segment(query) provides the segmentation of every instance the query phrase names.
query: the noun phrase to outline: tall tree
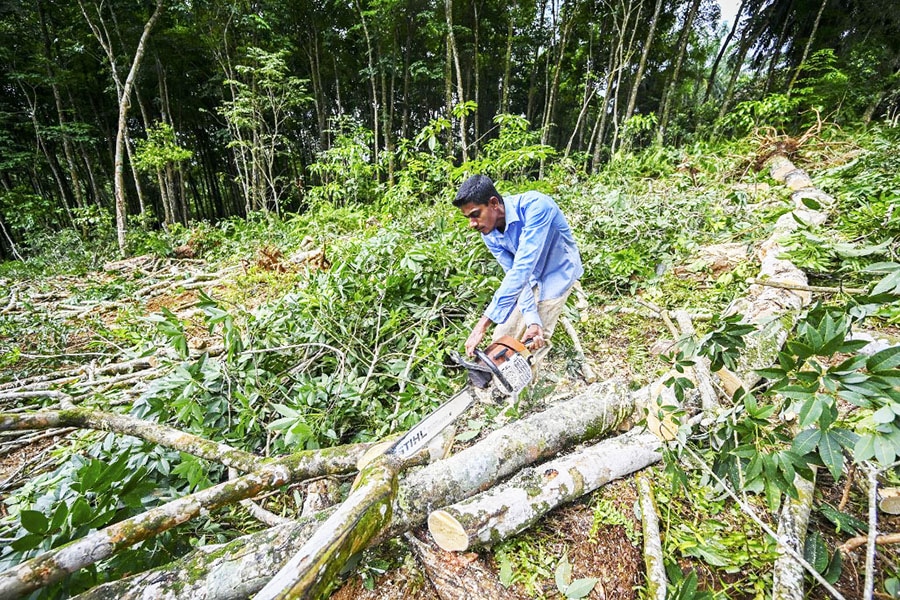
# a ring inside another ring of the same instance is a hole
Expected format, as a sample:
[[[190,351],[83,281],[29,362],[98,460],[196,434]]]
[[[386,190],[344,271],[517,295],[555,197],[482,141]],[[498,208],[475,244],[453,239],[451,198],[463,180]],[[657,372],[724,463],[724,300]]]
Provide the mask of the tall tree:
[[[125,194],[124,169],[124,159],[126,139],[127,117],[130,108],[132,90],[137,73],[143,59],[149,35],[163,10],[163,0],[157,0],[153,11],[144,26],[127,75],[123,83],[120,78],[116,58],[102,13],[102,4],[93,4],[93,16],[89,13],[82,0],[78,0],[84,17],[107,56],[112,76],[115,82],[118,95],[118,117],[115,147],[114,170],[115,174],[114,181],[117,240],[121,256],[126,254],[127,206]]]

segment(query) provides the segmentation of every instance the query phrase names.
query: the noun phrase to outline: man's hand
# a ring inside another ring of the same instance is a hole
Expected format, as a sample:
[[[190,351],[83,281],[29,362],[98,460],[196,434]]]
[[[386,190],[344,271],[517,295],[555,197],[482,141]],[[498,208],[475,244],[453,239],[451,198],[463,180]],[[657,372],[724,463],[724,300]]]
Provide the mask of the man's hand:
[[[543,330],[541,326],[537,324],[531,324],[526,330],[523,336],[522,341],[531,339],[530,348],[532,350],[536,350],[546,346],[546,341],[543,336]]]
[[[466,341],[465,346],[466,354],[469,358],[474,356],[474,352],[483,339],[491,322],[488,318],[483,316],[475,326]]]

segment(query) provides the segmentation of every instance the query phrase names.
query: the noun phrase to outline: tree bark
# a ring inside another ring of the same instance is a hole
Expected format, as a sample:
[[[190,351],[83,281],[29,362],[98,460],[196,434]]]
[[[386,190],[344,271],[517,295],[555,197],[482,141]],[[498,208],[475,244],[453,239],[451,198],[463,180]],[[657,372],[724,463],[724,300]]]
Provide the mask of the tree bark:
[[[822,0],[820,7],[814,22],[812,30],[803,51],[800,62],[797,67],[788,85],[786,95],[790,96],[796,82],[807,58],[814,41],[821,19],[822,15],[829,0]]]
[[[254,600],[287,600],[297,598],[324,598],[333,586],[335,577],[343,568],[350,557],[366,548],[370,540],[389,523],[392,515],[392,498],[396,491],[398,474],[404,465],[400,457],[386,453],[367,465],[360,473],[349,496],[316,531],[296,554],[288,560],[268,583],[254,596]]]
[[[814,495],[815,483],[798,476],[793,481],[799,495],[798,499],[788,498],[782,509],[778,527],[778,534],[780,554],[775,563],[773,578],[773,600],[802,600],[805,596],[804,569],[793,557],[781,550],[781,542],[787,542],[798,554],[803,554],[808,523]]]
[[[143,57],[149,35],[162,12],[164,0],[157,0],[153,13],[145,25],[133,58],[131,67],[124,83],[119,80],[115,58],[109,40],[91,19],[80,0],[79,1],[82,11],[95,36],[108,55],[112,75],[117,87],[119,107],[114,159],[114,184],[117,238],[120,254],[126,256],[127,205],[125,195],[124,172],[124,160],[128,111],[130,107],[130,97],[135,78]]]
[[[432,544],[419,540],[414,534],[410,533],[405,536],[422,568],[440,600],[469,600],[473,599],[516,600],[517,597],[499,583],[494,572],[488,569],[481,558],[475,553],[460,555],[456,553],[444,552],[434,548]]]
[[[679,79],[681,68],[683,64],[691,31],[692,25],[700,6],[701,0],[693,0],[686,17],[685,22],[679,42],[679,46],[676,61],[672,75],[665,90],[661,101],[660,112],[661,113],[657,130],[657,142],[662,143],[667,125],[675,92]]]
[[[521,471],[509,481],[468,499],[432,512],[428,518],[429,531],[440,548],[449,551],[461,551],[507,539],[529,527],[553,508],[571,502],[613,480],[628,475],[661,459],[659,438],[649,432],[638,435],[626,434],[605,440],[578,452]]]
[[[265,465],[252,473],[175,500],[90,534],[80,539],[35,557],[0,574],[0,598],[20,598],[33,591],[56,582],[80,569],[96,563],[133,545],[193,519],[202,513],[235,503],[286,484],[307,478],[311,475],[304,459],[311,454],[306,453]],[[353,468],[346,460],[344,466]]]
[[[656,0],[654,11],[649,27],[648,33],[644,45],[638,67],[631,90],[626,111],[624,117],[623,122],[627,122],[633,114],[635,109],[637,96],[646,66],[647,61],[654,38],[659,16],[663,2],[663,0]]]
[[[666,600],[667,580],[664,564],[656,504],[649,480],[643,476],[639,476],[637,480],[640,505],[644,552],[645,570],[645,587],[647,600]]]

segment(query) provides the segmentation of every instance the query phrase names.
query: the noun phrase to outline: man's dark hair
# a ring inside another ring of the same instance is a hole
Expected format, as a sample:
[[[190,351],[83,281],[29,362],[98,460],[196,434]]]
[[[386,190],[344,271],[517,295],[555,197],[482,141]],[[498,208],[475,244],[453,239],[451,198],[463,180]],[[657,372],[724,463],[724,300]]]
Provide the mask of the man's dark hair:
[[[479,205],[488,205],[490,197],[495,196],[502,202],[502,198],[496,189],[493,182],[489,177],[482,175],[474,175],[469,178],[461,185],[457,194],[453,201],[453,205],[458,208],[470,202]]]

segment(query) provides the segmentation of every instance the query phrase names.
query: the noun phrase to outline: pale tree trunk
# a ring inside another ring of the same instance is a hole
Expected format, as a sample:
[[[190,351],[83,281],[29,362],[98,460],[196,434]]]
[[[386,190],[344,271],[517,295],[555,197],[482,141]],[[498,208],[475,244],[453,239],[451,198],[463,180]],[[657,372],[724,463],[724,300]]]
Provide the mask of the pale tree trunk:
[[[658,143],[662,143],[671,110],[673,99],[678,83],[689,40],[693,22],[696,16],[700,6],[701,0],[693,0],[685,19],[685,23],[679,40],[677,57],[671,78],[664,90],[660,108],[660,115],[656,138]]]
[[[728,34],[720,47],[712,66],[703,98],[704,103],[708,101],[715,83],[716,77],[720,63],[735,34],[736,34],[744,9],[749,0],[742,0],[734,19],[734,21]]]
[[[822,0],[820,7],[815,19],[812,30],[803,51],[800,62],[797,67],[788,85],[786,93],[789,97],[808,56],[810,50],[814,42],[815,38],[821,19],[822,15],[829,0]]]
[[[504,70],[501,93],[500,106],[500,112],[505,114],[509,112],[509,91],[511,71],[512,53],[512,46],[514,30],[514,5],[507,7],[508,17],[508,24],[506,48],[504,63]]]
[[[474,76],[474,101],[476,106],[476,110],[474,114],[473,131],[473,135],[475,142],[473,153],[477,154],[478,150],[477,146],[477,142],[480,138],[479,117],[480,105],[480,56],[479,33],[480,29],[479,16],[479,12],[480,0],[473,0],[472,4],[474,15],[473,34],[474,32],[474,54],[473,58]]]
[[[627,122],[630,119],[634,112],[640,85],[644,74],[649,53],[653,43],[663,0],[656,0],[654,12],[650,22],[648,33],[646,38],[632,86],[623,122]]]
[[[41,29],[46,61],[46,70],[51,87],[57,112],[57,116],[62,132],[62,141],[72,190],[76,204],[80,209],[86,206],[84,199],[79,176],[75,164],[74,153],[69,135],[66,129],[67,121],[59,87],[56,82],[55,75],[52,65],[56,63],[53,56],[49,32],[43,8],[42,2],[36,2]]]
[[[557,53],[555,63],[552,72],[552,78],[548,84],[541,135],[541,143],[545,145],[549,143],[551,127],[553,126],[553,119],[556,108],[556,100],[559,88],[559,82],[568,39],[575,19],[573,14],[569,14],[575,12],[575,5],[564,14],[565,2],[560,7],[561,33],[559,42],[556,46]],[[543,159],[540,168],[543,170]],[[548,54],[548,69],[549,67],[549,52]]]
[[[615,153],[619,137],[619,121],[618,117],[619,105],[619,95],[622,88],[622,78],[626,68],[631,61],[634,50],[634,41],[638,27],[630,26],[630,34],[626,48],[624,41],[625,36],[629,29],[630,16],[635,10],[633,3],[629,1],[622,4],[625,15],[619,34],[616,50],[616,65],[615,90],[613,97],[612,117],[613,137],[610,146],[610,153]],[[639,22],[643,7],[642,2],[639,2],[636,10],[635,23]]]
[[[448,39],[447,41],[449,50],[456,76],[458,98],[456,103],[461,104],[465,102],[464,84],[453,26],[453,21],[452,17],[453,9],[453,4],[452,0],[445,0],[445,15]],[[467,124],[466,111],[461,109],[459,117],[460,139],[462,158],[464,164],[468,159]]]
[[[126,253],[127,208],[125,194],[124,169],[124,159],[126,139],[127,116],[130,105],[130,98],[135,78],[144,54],[149,35],[163,9],[163,0],[157,0],[153,13],[145,25],[134,55],[131,67],[124,82],[120,81],[115,58],[109,38],[90,17],[81,0],[79,4],[90,27],[109,58],[112,75],[117,87],[119,108],[115,146],[114,169],[114,183],[117,238],[120,253],[123,257]],[[103,25],[103,20],[99,13],[101,7],[97,7],[99,25]]]
[[[379,156],[379,113],[376,71],[374,61],[373,49],[368,27],[361,3],[357,0],[354,1],[360,16],[360,21],[366,42],[366,46],[372,102],[373,128],[374,137],[373,146],[373,163],[377,165]]]
[[[786,498],[778,524],[779,548],[780,552],[773,569],[773,600],[803,600],[805,596],[805,572],[802,566],[791,556],[782,550],[782,543],[788,543],[797,554],[803,554],[808,523],[814,495],[814,483],[798,476],[793,481],[798,494],[798,499]]]
[[[645,586],[647,600],[666,600],[667,580],[663,559],[663,555],[656,504],[650,482],[644,475],[637,478],[639,500],[640,504],[643,539],[645,568]]]

